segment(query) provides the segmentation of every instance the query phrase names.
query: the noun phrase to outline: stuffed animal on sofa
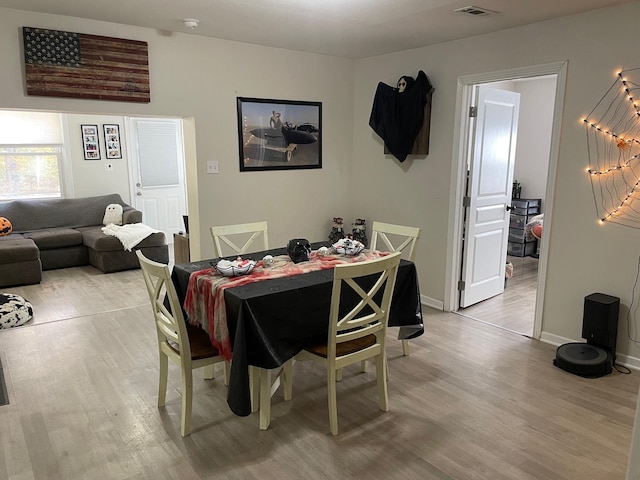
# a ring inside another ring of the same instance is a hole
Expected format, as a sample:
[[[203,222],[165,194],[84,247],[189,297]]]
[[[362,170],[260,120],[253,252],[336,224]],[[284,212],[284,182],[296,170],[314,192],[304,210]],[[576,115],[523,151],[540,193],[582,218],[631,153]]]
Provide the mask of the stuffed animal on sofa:
[[[12,231],[12,225],[10,221],[6,218],[4,217],[0,217],[0,236],[9,235]]]
[[[111,224],[122,225],[123,209],[122,205],[116,204],[108,204],[105,210],[105,214],[103,219],[103,223],[105,226]]]

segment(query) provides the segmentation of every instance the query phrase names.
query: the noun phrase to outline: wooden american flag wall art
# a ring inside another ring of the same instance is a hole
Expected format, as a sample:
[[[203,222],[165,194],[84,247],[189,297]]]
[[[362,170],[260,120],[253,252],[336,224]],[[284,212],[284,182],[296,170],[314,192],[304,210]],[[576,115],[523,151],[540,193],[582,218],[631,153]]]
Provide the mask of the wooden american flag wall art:
[[[146,42],[29,27],[23,27],[26,88],[28,95],[107,100],[146,103],[150,103],[149,71],[148,64],[148,46]]]

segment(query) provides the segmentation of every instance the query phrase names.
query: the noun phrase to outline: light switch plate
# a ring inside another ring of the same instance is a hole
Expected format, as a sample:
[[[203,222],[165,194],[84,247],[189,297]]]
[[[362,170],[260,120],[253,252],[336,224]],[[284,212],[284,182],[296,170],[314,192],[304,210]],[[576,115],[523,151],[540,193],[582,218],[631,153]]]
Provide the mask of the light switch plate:
[[[207,174],[218,174],[219,172],[219,166],[218,161],[207,161]]]

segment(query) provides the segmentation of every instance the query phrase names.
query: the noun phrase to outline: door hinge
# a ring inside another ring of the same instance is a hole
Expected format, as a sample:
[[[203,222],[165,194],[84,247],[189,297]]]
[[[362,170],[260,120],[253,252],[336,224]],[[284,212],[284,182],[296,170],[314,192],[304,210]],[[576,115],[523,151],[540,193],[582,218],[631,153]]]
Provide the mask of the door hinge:
[[[469,117],[477,117],[477,107],[475,106],[471,106],[469,109]]]
[[[470,203],[471,199],[470,196],[466,196],[464,197],[463,198],[463,207],[470,207]]]
[[[458,290],[461,291],[465,290],[465,281],[461,280],[458,283]]]

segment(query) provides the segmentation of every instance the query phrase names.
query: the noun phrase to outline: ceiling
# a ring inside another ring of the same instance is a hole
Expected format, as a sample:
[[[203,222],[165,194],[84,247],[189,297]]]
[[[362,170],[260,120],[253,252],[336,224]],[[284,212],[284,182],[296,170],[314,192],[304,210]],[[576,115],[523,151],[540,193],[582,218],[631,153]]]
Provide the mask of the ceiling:
[[[477,0],[476,4],[463,0],[317,0],[310,2],[298,0],[55,0],[0,0],[1,7],[63,15],[152,28],[166,35],[179,32],[315,53],[354,58],[360,58],[395,52],[477,35],[628,2],[633,0]],[[472,15],[453,11],[470,5],[495,12],[487,15]],[[199,19],[199,26],[191,30],[182,23],[184,18]],[[75,31],[79,33],[94,33],[81,28],[81,23]],[[24,25],[45,28],[48,25]]]

